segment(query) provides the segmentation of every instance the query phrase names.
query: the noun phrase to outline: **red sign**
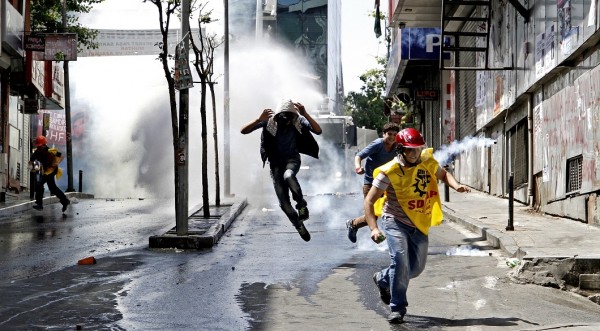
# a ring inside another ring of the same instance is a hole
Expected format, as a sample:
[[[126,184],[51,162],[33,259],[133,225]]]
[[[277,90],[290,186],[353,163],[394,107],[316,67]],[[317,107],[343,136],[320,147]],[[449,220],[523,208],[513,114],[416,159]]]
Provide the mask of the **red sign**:
[[[422,101],[434,101],[438,100],[439,94],[438,90],[432,89],[417,89],[415,92],[415,100]]]

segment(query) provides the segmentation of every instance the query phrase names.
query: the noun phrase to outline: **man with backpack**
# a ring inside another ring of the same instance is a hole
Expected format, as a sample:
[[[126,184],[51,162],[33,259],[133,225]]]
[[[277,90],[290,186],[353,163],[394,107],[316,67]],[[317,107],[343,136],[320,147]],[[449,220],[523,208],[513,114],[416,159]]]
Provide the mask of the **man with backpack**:
[[[35,203],[32,207],[37,210],[43,210],[44,184],[47,184],[51,193],[57,197],[62,205],[62,212],[65,212],[70,202],[62,190],[56,185],[55,178],[56,176],[60,177],[62,171],[58,166],[65,156],[55,148],[49,148],[47,145],[47,139],[43,136],[37,136],[33,144],[36,148],[30,159],[30,166],[33,162],[38,161],[40,165],[40,175],[35,187]]]

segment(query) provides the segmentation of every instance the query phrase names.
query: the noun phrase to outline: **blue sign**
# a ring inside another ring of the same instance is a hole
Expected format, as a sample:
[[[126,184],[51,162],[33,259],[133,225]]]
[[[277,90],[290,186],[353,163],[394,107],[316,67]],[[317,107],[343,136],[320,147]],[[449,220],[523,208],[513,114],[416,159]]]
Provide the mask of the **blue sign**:
[[[401,30],[401,59],[406,60],[438,60],[441,46],[441,28],[405,28]],[[449,53],[445,53],[443,59],[449,59],[450,57]],[[449,45],[449,39],[446,40],[446,45]]]

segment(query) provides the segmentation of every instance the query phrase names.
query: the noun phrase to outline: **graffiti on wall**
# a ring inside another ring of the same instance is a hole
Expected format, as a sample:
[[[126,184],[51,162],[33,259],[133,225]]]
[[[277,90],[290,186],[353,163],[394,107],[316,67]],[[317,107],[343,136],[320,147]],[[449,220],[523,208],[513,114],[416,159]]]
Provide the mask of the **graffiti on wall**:
[[[504,77],[502,74],[498,74],[495,78],[495,86],[494,101],[494,105],[493,116],[495,117],[499,112],[503,110],[504,85]]]
[[[542,182],[549,182],[548,145],[549,135],[545,134],[543,128],[544,117],[543,106],[542,104],[537,104],[533,110],[533,133],[534,137],[533,139],[534,155],[540,155],[539,161],[536,163],[534,159],[533,169],[534,173],[542,172]]]
[[[549,201],[564,198],[568,176],[567,171],[567,159],[582,156],[581,183],[580,193],[586,193],[600,189],[600,108],[599,104],[600,100],[600,66],[590,71],[581,75],[572,85],[561,90],[534,109],[534,139],[535,151],[541,151],[537,146],[541,146],[542,153],[535,156],[534,164],[540,164],[542,167],[536,166],[535,171],[542,171],[544,185],[543,189]],[[537,125],[538,120],[542,127]]]
[[[455,100],[455,75],[454,71],[450,71],[443,74],[443,79],[445,87],[446,87],[443,96],[444,107],[441,113],[442,117],[442,127],[443,137],[442,144],[448,144],[455,140],[455,134],[454,130],[455,126],[455,110],[453,100]]]

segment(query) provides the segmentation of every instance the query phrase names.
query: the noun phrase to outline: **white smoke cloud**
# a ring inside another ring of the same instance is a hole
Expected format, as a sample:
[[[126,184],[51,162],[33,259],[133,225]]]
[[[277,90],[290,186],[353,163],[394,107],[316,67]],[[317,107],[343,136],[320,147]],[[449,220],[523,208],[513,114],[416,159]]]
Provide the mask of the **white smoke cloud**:
[[[84,147],[73,156],[85,163],[83,176],[84,190],[99,197],[172,197],[174,193],[173,160],[170,111],[166,83],[160,62],[153,56],[81,58],[71,64],[72,105],[80,104],[90,115]],[[260,42],[237,33],[231,38],[230,59],[230,158],[231,193],[253,200],[264,201],[264,206],[278,208],[269,173],[268,165],[263,168],[259,155],[260,131],[247,135],[240,135],[239,130],[243,124],[257,117],[262,109],[275,107],[278,100],[288,98],[302,102],[309,110],[320,107],[323,96],[315,88],[314,74],[301,57],[286,48],[268,41]],[[158,29],[157,8],[149,3],[126,3],[115,0],[107,0],[95,6],[91,13],[81,17],[82,24],[99,29]],[[198,85],[190,91],[189,206],[201,203],[202,187],[200,172],[201,152],[199,101],[200,89]],[[344,73],[345,81],[359,81],[358,75],[374,65],[367,63],[366,57],[374,61],[377,50],[364,46],[378,43],[372,36],[367,42],[360,42],[359,50],[345,48]],[[223,112],[223,59],[219,50],[215,62],[216,91],[221,179],[221,195],[224,189]],[[212,132],[212,106],[209,99],[207,107],[210,200],[214,201],[214,159]],[[307,194],[318,192],[337,192],[341,190],[338,181],[318,182],[302,178],[301,183]],[[212,3],[215,8],[215,17],[219,19],[209,31],[222,35],[222,2]],[[355,13],[343,24],[355,26],[358,21],[371,19],[363,8],[364,13]],[[353,46],[359,37],[345,29],[344,38],[352,39]],[[362,177],[355,175],[353,187],[360,191]],[[324,143],[321,147],[322,155],[331,154]],[[230,32],[236,31],[236,21],[232,20]],[[179,20],[173,20],[174,28],[179,28]],[[315,205],[316,209],[327,209],[327,206]],[[353,10],[360,11],[359,6],[351,6]],[[328,184],[335,184],[336,188],[329,188]],[[303,169],[300,175],[307,175]]]
[[[489,256],[490,254],[491,253],[480,251],[478,248],[470,246],[466,245],[468,246],[460,246],[454,247],[447,251],[445,255],[452,256]]]
[[[469,136],[459,141],[454,141],[449,145],[442,145],[438,150],[434,151],[433,156],[438,162],[440,166],[444,166],[451,162],[457,155],[461,153],[475,148],[482,147],[487,147],[492,145],[496,143],[496,141],[492,139],[483,137],[475,137]]]
[[[173,154],[170,111],[166,83],[160,62],[153,56],[110,57],[82,58],[71,65],[72,104],[85,106],[90,116],[85,147],[74,158],[85,159],[84,181],[87,191],[99,197],[172,197],[174,193],[173,168]],[[269,201],[276,201],[271,184],[268,166],[263,167],[259,152],[260,130],[244,136],[239,131],[242,125],[258,117],[264,108],[274,108],[283,97],[303,103],[309,111],[318,109],[323,97],[317,90],[308,65],[292,51],[268,41],[258,42],[253,40],[248,42],[239,41],[233,45],[230,57],[230,137],[231,189],[233,193],[252,198],[267,194]],[[190,92],[189,121],[189,186],[190,206],[200,202],[202,194],[201,171],[200,87],[198,83]],[[207,113],[209,180],[211,200],[214,201],[214,159],[212,117],[212,106],[208,95]],[[223,170],[224,154],[222,148],[224,141],[222,76],[220,76],[216,91],[220,165]],[[219,54],[214,67],[222,69],[222,58]],[[221,171],[221,194],[224,188],[224,173]],[[319,187],[327,191],[327,183],[321,182]],[[329,153],[324,148],[321,153]]]

